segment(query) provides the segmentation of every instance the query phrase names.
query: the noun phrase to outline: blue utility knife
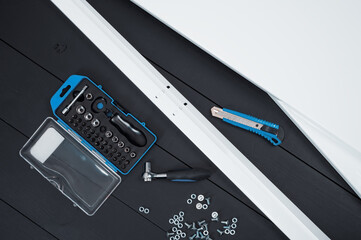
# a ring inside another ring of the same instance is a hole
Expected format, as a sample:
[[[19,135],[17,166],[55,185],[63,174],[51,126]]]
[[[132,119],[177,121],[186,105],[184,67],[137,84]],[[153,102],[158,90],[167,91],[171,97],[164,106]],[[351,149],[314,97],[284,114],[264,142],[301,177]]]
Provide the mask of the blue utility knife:
[[[233,125],[250,131],[264,137],[274,145],[280,145],[284,137],[284,133],[282,129],[276,124],[259,119],[249,115],[228,109],[224,108],[222,109],[214,106],[211,110],[212,116],[219,118],[228,123]]]

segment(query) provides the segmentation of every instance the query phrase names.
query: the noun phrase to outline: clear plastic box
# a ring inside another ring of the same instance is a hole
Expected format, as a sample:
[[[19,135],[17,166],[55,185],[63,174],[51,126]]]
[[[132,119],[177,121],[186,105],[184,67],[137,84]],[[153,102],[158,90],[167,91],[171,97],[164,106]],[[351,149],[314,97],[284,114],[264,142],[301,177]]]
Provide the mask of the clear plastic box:
[[[92,216],[99,208],[121,182],[121,177],[106,165],[104,160],[96,153],[91,151],[81,143],[81,140],[70,130],[64,128],[52,118],[48,117],[26,143],[20,151],[20,155],[45,178],[56,187],[77,206],[84,211],[87,215]]]

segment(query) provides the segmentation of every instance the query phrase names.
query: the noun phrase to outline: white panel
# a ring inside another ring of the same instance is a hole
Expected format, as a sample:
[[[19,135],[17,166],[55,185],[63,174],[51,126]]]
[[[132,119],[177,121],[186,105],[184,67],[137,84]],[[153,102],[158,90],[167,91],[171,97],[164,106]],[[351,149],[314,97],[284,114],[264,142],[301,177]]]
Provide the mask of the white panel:
[[[361,154],[361,129],[358,125],[361,118],[361,49],[360,45],[361,37],[360,25],[361,21],[361,1],[346,0],[342,1],[323,0],[319,1],[306,0],[300,1],[256,1],[234,0],[219,1],[201,0],[196,1],[186,0],[179,1],[157,0],[132,0],[137,4],[207,52],[272,95],[284,102],[299,113],[293,120],[355,191],[361,198],[361,181],[356,172],[360,172]],[[323,126],[319,132],[315,127],[309,128],[309,124],[301,122],[303,118],[300,114],[313,121],[312,126]],[[351,166],[355,167],[355,171],[343,171]]]

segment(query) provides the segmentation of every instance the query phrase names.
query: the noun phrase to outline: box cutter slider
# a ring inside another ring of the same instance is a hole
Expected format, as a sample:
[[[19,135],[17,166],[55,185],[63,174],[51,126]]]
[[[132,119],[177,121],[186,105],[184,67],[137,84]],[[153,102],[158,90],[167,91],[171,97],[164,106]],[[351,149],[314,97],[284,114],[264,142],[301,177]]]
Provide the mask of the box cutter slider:
[[[280,144],[284,138],[284,134],[283,129],[276,124],[269,122],[238,112],[228,109],[224,108],[222,109],[214,106],[211,110],[212,116],[217,117],[228,123],[233,125],[250,131],[264,137],[274,145],[276,146]]]

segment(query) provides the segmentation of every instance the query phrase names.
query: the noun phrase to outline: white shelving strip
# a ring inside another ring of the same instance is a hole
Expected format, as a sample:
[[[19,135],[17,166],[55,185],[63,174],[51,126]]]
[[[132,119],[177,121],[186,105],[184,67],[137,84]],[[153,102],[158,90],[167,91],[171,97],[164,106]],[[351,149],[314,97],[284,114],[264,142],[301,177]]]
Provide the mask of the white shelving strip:
[[[134,48],[89,4],[83,0],[51,0],[91,41],[138,87],[208,158],[252,201],[256,204],[259,208],[283,233],[291,239],[330,239],[301,211],[229,141],[184,97]]]

